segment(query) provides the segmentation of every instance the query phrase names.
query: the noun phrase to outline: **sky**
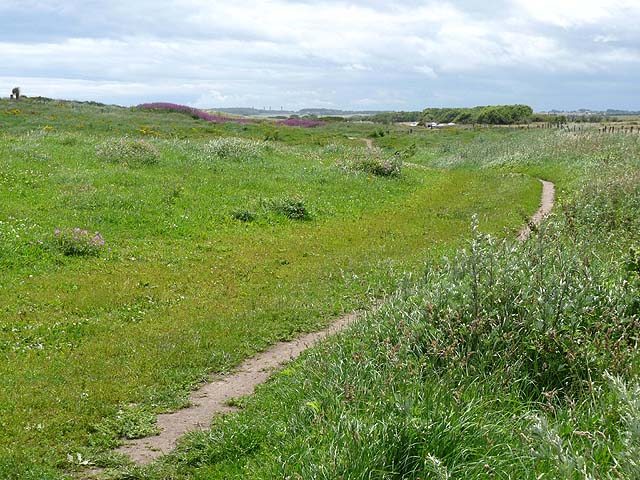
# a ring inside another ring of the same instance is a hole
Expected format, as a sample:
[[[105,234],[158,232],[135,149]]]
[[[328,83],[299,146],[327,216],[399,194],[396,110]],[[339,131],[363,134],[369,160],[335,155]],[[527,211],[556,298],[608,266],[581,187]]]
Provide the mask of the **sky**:
[[[125,105],[154,101],[175,102],[203,108],[224,107],[247,107],[297,110],[306,106],[362,110],[421,110],[428,107],[450,107],[521,103],[531,105],[535,111],[609,108],[640,110],[640,0],[423,0],[321,1],[263,0],[166,0],[0,0],[0,96],[8,96],[12,88],[19,85],[24,95],[95,101]]]

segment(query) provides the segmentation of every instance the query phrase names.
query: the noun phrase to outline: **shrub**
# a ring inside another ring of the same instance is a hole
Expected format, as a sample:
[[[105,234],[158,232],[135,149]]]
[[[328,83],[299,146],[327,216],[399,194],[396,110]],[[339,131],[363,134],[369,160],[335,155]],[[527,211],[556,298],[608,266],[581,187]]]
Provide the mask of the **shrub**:
[[[55,232],[54,243],[58,250],[67,256],[97,256],[104,247],[105,242],[101,234],[97,231],[92,234],[88,230],[77,228],[64,230],[57,229]]]
[[[96,153],[98,157],[111,163],[118,163],[133,167],[140,166],[153,165],[158,163],[160,155],[159,150],[152,144],[144,140],[136,140],[125,137],[117,140],[109,140],[101,143],[96,146]]]
[[[264,138],[265,141],[279,141],[280,139],[280,135],[278,130],[273,128],[269,128],[265,133]]]

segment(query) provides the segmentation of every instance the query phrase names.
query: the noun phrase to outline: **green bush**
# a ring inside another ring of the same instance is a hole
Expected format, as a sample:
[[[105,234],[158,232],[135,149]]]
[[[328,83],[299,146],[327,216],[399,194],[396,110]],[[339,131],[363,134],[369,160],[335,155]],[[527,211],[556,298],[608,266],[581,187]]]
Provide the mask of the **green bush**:
[[[427,123],[431,122],[444,123],[448,123],[452,122],[462,124],[486,123],[487,124],[506,125],[528,121],[533,113],[533,110],[528,105],[501,105],[497,106],[481,106],[469,108],[431,108],[425,109],[422,113],[422,122]]]
[[[254,213],[248,210],[244,209],[240,209],[232,212],[232,218],[239,221],[244,222],[251,222],[255,220],[256,216]]]

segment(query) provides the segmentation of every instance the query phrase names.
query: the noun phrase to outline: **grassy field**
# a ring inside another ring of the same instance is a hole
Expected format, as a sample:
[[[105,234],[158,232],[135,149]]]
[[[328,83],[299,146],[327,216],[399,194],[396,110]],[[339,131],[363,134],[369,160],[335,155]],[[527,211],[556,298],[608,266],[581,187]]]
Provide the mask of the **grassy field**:
[[[425,262],[420,271],[405,274],[380,310],[287,366],[255,395],[238,401],[243,411],[215,420],[210,431],[188,435],[174,454],[147,468],[125,467],[112,470],[109,478],[128,479],[306,478],[329,479],[451,479],[490,478],[519,479],[631,479],[640,477],[637,459],[640,452],[640,393],[638,348],[640,321],[640,142],[638,136],[554,133],[501,135],[494,132],[472,138],[451,136],[433,138],[441,157],[422,145],[415,159],[454,172],[530,172],[557,181],[561,188],[560,201],[552,217],[524,244],[475,231],[455,254]]]
[[[25,100],[21,102],[0,102],[0,298],[0,376],[0,478],[61,478],[87,464],[125,468],[124,459],[110,452],[120,439],[152,433],[154,414],[184,406],[190,390],[211,373],[229,371],[243,359],[279,340],[321,327],[341,313],[369,306],[374,299],[393,293],[407,272],[419,273],[425,260],[437,262],[443,254],[452,254],[471,234],[472,219],[476,214],[482,232],[510,238],[539,204],[540,183],[532,177],[548,170],[569,186],[571,162],[550,168],[548,161],[486,166],[464,161],[464,149],[485,146],[498,152],[510,145],[546,141],[541,132],[413,132],[393,127],[381,138],[373,125],[332,124],[312,129],[277,127],[270,124],[209,124],[182,114],[53,101]],[[402,159],[422,165],[380,175],[377,166]],[[375,136],[381,150],[370,152],[355,138]]]

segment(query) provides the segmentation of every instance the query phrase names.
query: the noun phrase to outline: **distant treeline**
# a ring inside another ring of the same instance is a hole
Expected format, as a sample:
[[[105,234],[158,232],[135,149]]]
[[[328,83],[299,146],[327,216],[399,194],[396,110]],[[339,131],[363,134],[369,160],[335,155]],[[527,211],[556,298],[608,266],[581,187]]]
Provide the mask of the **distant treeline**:
[[[399,112],[384,112],[369,116],[366,120],[372,121],[378,123],[383,123],[387,124],[403,122],[417,122],[421,121],[422,117],[422,111],[408,111],[410,112],[401,111]]]
[[[423,111],[421,120],[424,124],[434,122],[441,123],[476,124],[508,125],[528,122],[533,114],[532,108],[526,105],[521,105],[516,105],[481,106],[468,108],[428,108]]]
[[[496,106],[482,106],[467,108],[428,108],[422,111],[398,112],[385,112],[363,118],[352,118],[352,120],[365,120],[388,124],[402,122],[419,122],[423,124],[434,123],[479,124],[506,125],[529,122],[533,114],[533,110],[528,105],[500,105]]]

